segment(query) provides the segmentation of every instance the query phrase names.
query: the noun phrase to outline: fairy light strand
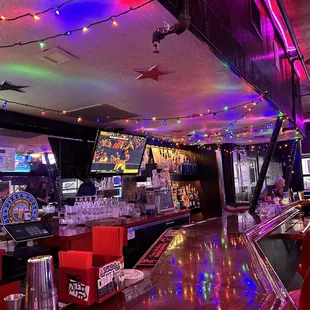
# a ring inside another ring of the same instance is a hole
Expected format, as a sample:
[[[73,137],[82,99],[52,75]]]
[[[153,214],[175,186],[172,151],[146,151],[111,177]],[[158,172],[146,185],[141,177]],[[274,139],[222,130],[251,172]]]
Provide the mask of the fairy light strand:
[[[212,115],[214,113],[218,114],[219,113],[223,113],[228,111],[222,109],[222,110],[212,112],[209,110],[207,110],[211,112],[196,114],[194,114],[185,116],[167,117],[163,117],[141,118],[134,118],[130,119],[126,118],[122,119],[114,117],[107,116],[101,121],[103,122],[107,120],[112,121],[117,120],[124,121],[127,123],[133,122],[137,124],[141,122],[142,121],[159,121],[163,122],[167,124],[169,120],[174,120],[178,123],[181,123],[181,120],[188,119],[196,118],[196,117]],[[0,98],[0,102],[1,101],[20,106],[27,107],[35,109],[42,111],[43,110],[46,112],[50,112],[58,114],[70,116],[70,115],[69,111],[59,110],[47,108],[42,107],[31,104],[14,101],[5,99],[6,98]],[[229,109],[231,110],[246,106],[244,105],[248,105],[256,102],[251,101],[246,103],[237,105]],[[238,120],[243,117],[245,113],[243,113],[241,117],[238,118]],[[247,114],[250,111],[246,111]]]
[[[4,22],[10,22],[14,21],[27,17],[31,17],[36,19],[40,19],[39,16],[45,14],[50,11],[55,11],[58,16],[59,14],[59,9],[66,5],[75,1],[77,0],[67,0],[56,6],[50,7],[44,10],[34,13],[29,12],[15,17],[10,18],[4,17],[6,16],[1,15],[0,20],[2,20]]]
[[[43,38],[39,39],[31,40],[23,42],[21,41],[10,44],[4,45],[0,45],[0,48],[11,48],[11,47],[28,45],[30,44],[44,42],[53,39],[61,37],[65,37],[72,34],[72,33],[79,32],[85,32],[85,28],[89,29],[94,26],[109,22],[113,23],[114,26],[115,24],[115,19],[116,19],[131,12],[131,11],[135,11],[155,1],[156,0],[150,0],[140,5],[135,7],[131,7],[128,9],[118,14],[112,15],[108,18],[96,21],[88,25],[66,31],[62,33],[60,33]],[[33,15],[33,17],[34,17],[38,15]]]

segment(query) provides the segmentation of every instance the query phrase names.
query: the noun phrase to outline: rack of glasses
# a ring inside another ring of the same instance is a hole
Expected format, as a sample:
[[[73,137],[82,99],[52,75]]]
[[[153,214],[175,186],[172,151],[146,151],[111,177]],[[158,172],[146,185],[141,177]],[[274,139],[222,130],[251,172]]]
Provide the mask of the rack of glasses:
[[[65,224],[70,226],[83,225],[88,221],[99,220],[110,218],[133,216],[139,216],[141,213],[141,209],[133,203],[128,203],[118,198],[109,198],[101,196],[85,196],[83,197],[76,197],[75,202],[73,206],[66,205],[64,208],[64,212],[63,216],[61,220],[61,224]]]

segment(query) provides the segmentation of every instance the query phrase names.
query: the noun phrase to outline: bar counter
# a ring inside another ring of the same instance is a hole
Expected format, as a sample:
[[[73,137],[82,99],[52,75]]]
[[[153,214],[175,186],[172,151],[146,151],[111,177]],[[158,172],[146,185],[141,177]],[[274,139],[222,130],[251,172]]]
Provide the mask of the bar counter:
[[[142,269],[145,273],[145,279],[136,284],[128,287],[121,292],[102,304],[91,307],[88,309],[123,310],[142,310],[155,309],[159,310],[176,309],[217,309],[222,310],[235,309],[297,309],[286,289],[273,269],[259,245],[259,241],[284,224],[297,216],[299,211],[295,204],[283,208],[270,218],[262,219],[257,216],[248,213],[219,218],[215,218],[194,224],[187,225],[178,230],[174,238],[153,269]],[[80,309],[76,306],[70,306],[69,309]],[[171,234],[172,230],[168,230],[164,235]]]
[[[52,238],[48,238],[41,242],[46,246],[51,247],[59,247],[62,251],[73,250],[92,251],[92,237],[91,228],[85,227],[73,227],[61,226],[58,231],[54,232],[54,236]],[[163,231],[168,228],[178,225],[178,222],[183,225],[189,223],[190,210],[181,210],[176,212],[153,216],[142,215],[137,217],[127,219],[125,224],[120,225],[118,226],[124,227],[127,232],[125,235],[125,245],[127,245],[128,241],[131,237],[127,238],[127,233],[132,233],[132,235],[134,231],[140,230],[144,228],[159,225],[163,223],[164,227]],[[160,234],[155,237],[156,240]]]

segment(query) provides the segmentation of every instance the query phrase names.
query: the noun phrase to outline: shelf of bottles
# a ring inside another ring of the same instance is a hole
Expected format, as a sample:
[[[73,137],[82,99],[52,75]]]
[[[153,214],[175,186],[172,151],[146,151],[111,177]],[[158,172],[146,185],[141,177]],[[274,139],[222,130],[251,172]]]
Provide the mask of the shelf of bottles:
[[[153,146],[148,145],[146,148],[142,166],[146,163],[155,163],[158,169],[169,171],[172,180],[183,180],[180,176],[184,176],[184,180],[196,180],[198,171],[195,157],[193,153],[188,151],[170,148],[163,147]]]
[[[172,183],[171,181],[172,188],[173,198],[176,209],[199,209],[200,207],[200,201],[199,192],[197,187],[199,187],[194,182],[194,184],[190,182],[177,182],[173,181]]]

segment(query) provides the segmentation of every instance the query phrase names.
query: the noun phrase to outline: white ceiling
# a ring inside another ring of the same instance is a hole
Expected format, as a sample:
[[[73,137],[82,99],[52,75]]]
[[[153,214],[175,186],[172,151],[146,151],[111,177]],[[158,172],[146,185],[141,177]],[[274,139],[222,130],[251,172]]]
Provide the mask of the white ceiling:
[[[253,90],[226,67],[213,55],[208,46],[196,38],[188,31],[178,37],[173,35],[162,40],[159,54],[152,54],[152,32],[166,22],[171,24],[176,22],[175,18],[156,1],[142,8],[118,18],[119,27],[113,27],[112,22],[90,28],[86,33],[78,32],[68,36],[47,41],[44,49],[58,47],[74,55],[70,61],[56,66],[43,61],[37,55],[42,52],[38,43],[10,48],[0,49],[0,82],[5,79],[17,85],[27,85],[26,92],[0,91],[0,98],[40,106],[42,111],[9,103],[6,109],[39,116],[44,109],[53,109],[61,111],[82,110],[63,116],[48,111],[44,117],[77,123],[77,116],[92,113],[99,116],[101,121],[111,113],[118,115],[136,115],[136,118],[176,118],[163,125],[162,121],[127,122],[123,120],[99,124],[102,128],[107,127],[123,127],[130,131],[142,130],[158,137],[162,136],[183,138],[194,132],[203,133],[214,133],[236,119],[245,111],[241,108],[219,114],[215,120],[212,115],[183,120],[180,124],[176,122],[177,117],[203,113],[209,109],[215,111],[245,103],[260,98]],[[41,39],[47,36],[67,31],[116,14],[144,1],[138,0],[100,1],[90,0],[72,2],[61,9],[58,17],[53,11],[42,15],[40,21],[27,17],[14,22],[0,21],[0,45],[10,44],[15,42]],[[0,0],[0,14],[8,18],[28,12],[36,12],[58,4],[60,0]],[[232,130],[236,131],[273,121],[278,113],[264,100],[254,110],[248,113],[247,118],[237,122]],[[155,65],[162,71],[174,72],[160,77],[158,82],[151,79],[135,80],[139,75],[133,69],[148,69]],[[261,141],[265,142],[273,129],[265,128],[263,132],[250,134],[252,137],[262,135]],[[249,136],[242,139],[235,136],[226,142],[249,143]],[[104,105],[89,112],[82,109],[94,105]],[[96,122],[88,122],[83,119],[82,123],[97,126]],[[206,139],[205,142],[212,143],[214,139]],[[112,106],[108,110],[106,105]]]

